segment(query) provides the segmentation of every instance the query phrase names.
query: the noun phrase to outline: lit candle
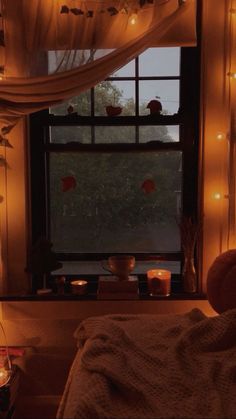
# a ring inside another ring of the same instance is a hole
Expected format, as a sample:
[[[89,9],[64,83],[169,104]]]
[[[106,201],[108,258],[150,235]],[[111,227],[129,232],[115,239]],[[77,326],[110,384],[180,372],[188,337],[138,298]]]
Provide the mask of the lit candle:
[[[5,369],[6,368],[1,367],[3,368],[0,368],[0,387],[4,386],[9,380],[10,378],[10,371]]]
[[[151,296],[169,296],[170,294],[171,274],[171,272],[167,270],[159,269],[154,269],[147,271],[148,290]]]
[[[82,295],[86,294],[87,290],[87,286],[88,282],[84,280],[75,280],[71,282],[72,292],[73,294]]]

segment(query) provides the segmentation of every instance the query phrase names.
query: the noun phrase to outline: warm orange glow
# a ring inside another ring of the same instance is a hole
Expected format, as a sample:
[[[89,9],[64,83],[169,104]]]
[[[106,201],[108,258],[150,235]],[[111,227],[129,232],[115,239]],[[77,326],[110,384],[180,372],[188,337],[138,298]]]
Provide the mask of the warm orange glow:
[[[76,281],[72,281],[71,284],[71,285],[80,286],[87,285],[87,281],[83,280],[74,280]]]
[[[213,197],[215,200],[219,200],[223,197],[222,196],[219,192],[215,192],[213,195]]]
[[[74,294],[80,295],[85,294],[86,294],[87,290],[87,286],[88,282],[85,280],[75,280],[71,282],[72,292]]]
[[[218,132],[216,136],[216,139],[220,141],[220,140],[224,140],[226,138],[226,134],[222,132]]]
[[[130,18],[129,21],[131,25],[133,25],[137,23],[137,17],[138,19],[137,13],[133,13]]]
[[[236,72],[229,72],[228,75],[231,79],[236,79]]]
[[[161,279],[169,279],[171,276],[171,272],[167,270],[161,269],[152,269],[147,271],[147,276],[148,278],[152,278],[159,277]]]
[[[5,368],[6,367],[0,367],[0,387],[4,386],[8,381],[9,381],[11,372],[10,370]]]
[[[147,271],[148,290],[151,296],[166,296],[170,295],[171,271],[160,269],[153,269]]]

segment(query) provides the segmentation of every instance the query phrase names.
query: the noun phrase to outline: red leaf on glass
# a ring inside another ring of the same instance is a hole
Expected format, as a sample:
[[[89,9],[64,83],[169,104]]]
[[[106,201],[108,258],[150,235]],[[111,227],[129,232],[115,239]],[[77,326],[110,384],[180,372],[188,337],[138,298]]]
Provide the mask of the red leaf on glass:
[[[62,178],[61,177],[62,185],[62,191],[65,192],[66,192],[72,189],[75,189],[76,185],[76,180],[74,176],[67,176]]]
[[[142,190],[143,188],[144,193],[148,194],[154,191],[155,191],[156,187],[155,186],[155,182],[151,179],[145,179],[141,186]]]

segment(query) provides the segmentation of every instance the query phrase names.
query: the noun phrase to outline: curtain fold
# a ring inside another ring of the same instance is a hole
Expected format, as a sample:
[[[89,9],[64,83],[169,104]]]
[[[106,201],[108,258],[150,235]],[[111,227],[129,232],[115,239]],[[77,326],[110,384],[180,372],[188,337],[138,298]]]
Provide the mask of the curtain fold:
[[[19,117],[60,103],[92,87],[126,64],[149,47],[155,45],[164,45],[170,43],[170,34],[172,30],[177,34],[177,28],[182,28],[178,33],[183,37],[182,44],[191,45],[196,44],[195,23],[195,0],[188,0],[182,3],[177,0],[159,1],[156,7],[150,8],[152,12],[151,17],[144,19],[145,25],[135,33],[133,28],[133,34],[127,36],[128,41],[123,38],[122,30],[119,31],[117,25],[115,31],[114,44],[109,46],[113,48],[109,53],[103,46],[105,55],[90,62],[69,70],[54,74],[42,74],[48,72],[49,64],[46,59],[41,69],[42,75],[37,77],[31,77],[29,73],[29,67],[31,68],[32,57],[36,57],[37,63],[37,53],[42,59],[45,49],[62,47],[66,37],[61,41],[60,35],[58,40],[58,28],[55,22],[60,21],[61,17],[58,13],[58,8],[61,4],[59,0],[48,2],[49,6],[46,11],[42,8],[43,0],[36,0],[32,3],[26,0],[22,1],[23,6],[15,5],[15,10],[9,6],[14,4],[13,0],[8,0],[5,5],[6,11],[6,58],[5,78],[0,85],[0,115],[6,117]],[[19,41],[17,44],[16,34],[12,35],[13,28],[12,20],[16,19],[19,14],[18,29],[22,30],[19,36]],[[72,24],[72,34],[67,49],[81,45],[75,45],[74,27]],[[91,44],[91,37],[87,36],[88,46],[98,47],[95,37]],[[23,22],[28,19],[29,34],[33,33],[31,42],[25,31],[26,23]],[[121,46],[114,48],[118,38],[118,33],[121,39]],[[110,15],[107,19],[111,26],[115,25]],[[97,29],[96,24],[91,29],[96,36]],[[172,45],[178,45],[180,41],[172,41]],[[50,26],[50,20],[47,13],[51,14],[52,23]],[[46,24],[43,26],[42,16],[45,17]],[[20,16],[25,10],[26,16]],[[104,33],[100,41],[105,39]],[[54,28],[54,37],[51,35]],[[18,50],[21,45],[21,54]],[[143,10],[138,13],[145,14]],[[85,24],[89,25],[87,18]],[[55,11],[57,5],[57,14]],[[147,16],[149,8],[146,12]]]
[[[230,73],[234,73],[236,68],[236,23],[235,18],[236,4],[236,0],[230,0],[228,9],[229,13],[226,42],[227,59],[228,69],[228,104],[229,126],[228,138],[229,142],[228,172],[228,197],[229,201],[228,210],[228,248],[235,248],[236,244],[236,84],[234,78],[230,77]]]

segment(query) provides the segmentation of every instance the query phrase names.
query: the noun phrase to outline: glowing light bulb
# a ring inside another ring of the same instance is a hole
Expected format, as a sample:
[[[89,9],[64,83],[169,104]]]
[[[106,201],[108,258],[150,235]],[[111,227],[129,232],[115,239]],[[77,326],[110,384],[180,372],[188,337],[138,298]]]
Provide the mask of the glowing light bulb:
[[[131,25],[135,25],[137,22],[137,17],[138,19],[137,13],[133,13],[130,18],[129,21]]]
[[[226,134],[222,132],[218,132],[216,135],[216,139],[220,141],[225,139],[226,138]]]
[[[10,372],[3,367],[1,368],[0,369],[0,387],[4,386],[8,381],[10,377]]]
[[[220,200],[221,198],[221,194],[219,192],[215,192],[213,195],[213,198],[216,200]]]
[[[235,79],[236,81],[236,72],[230,72],[226,74],[232,79]]]

